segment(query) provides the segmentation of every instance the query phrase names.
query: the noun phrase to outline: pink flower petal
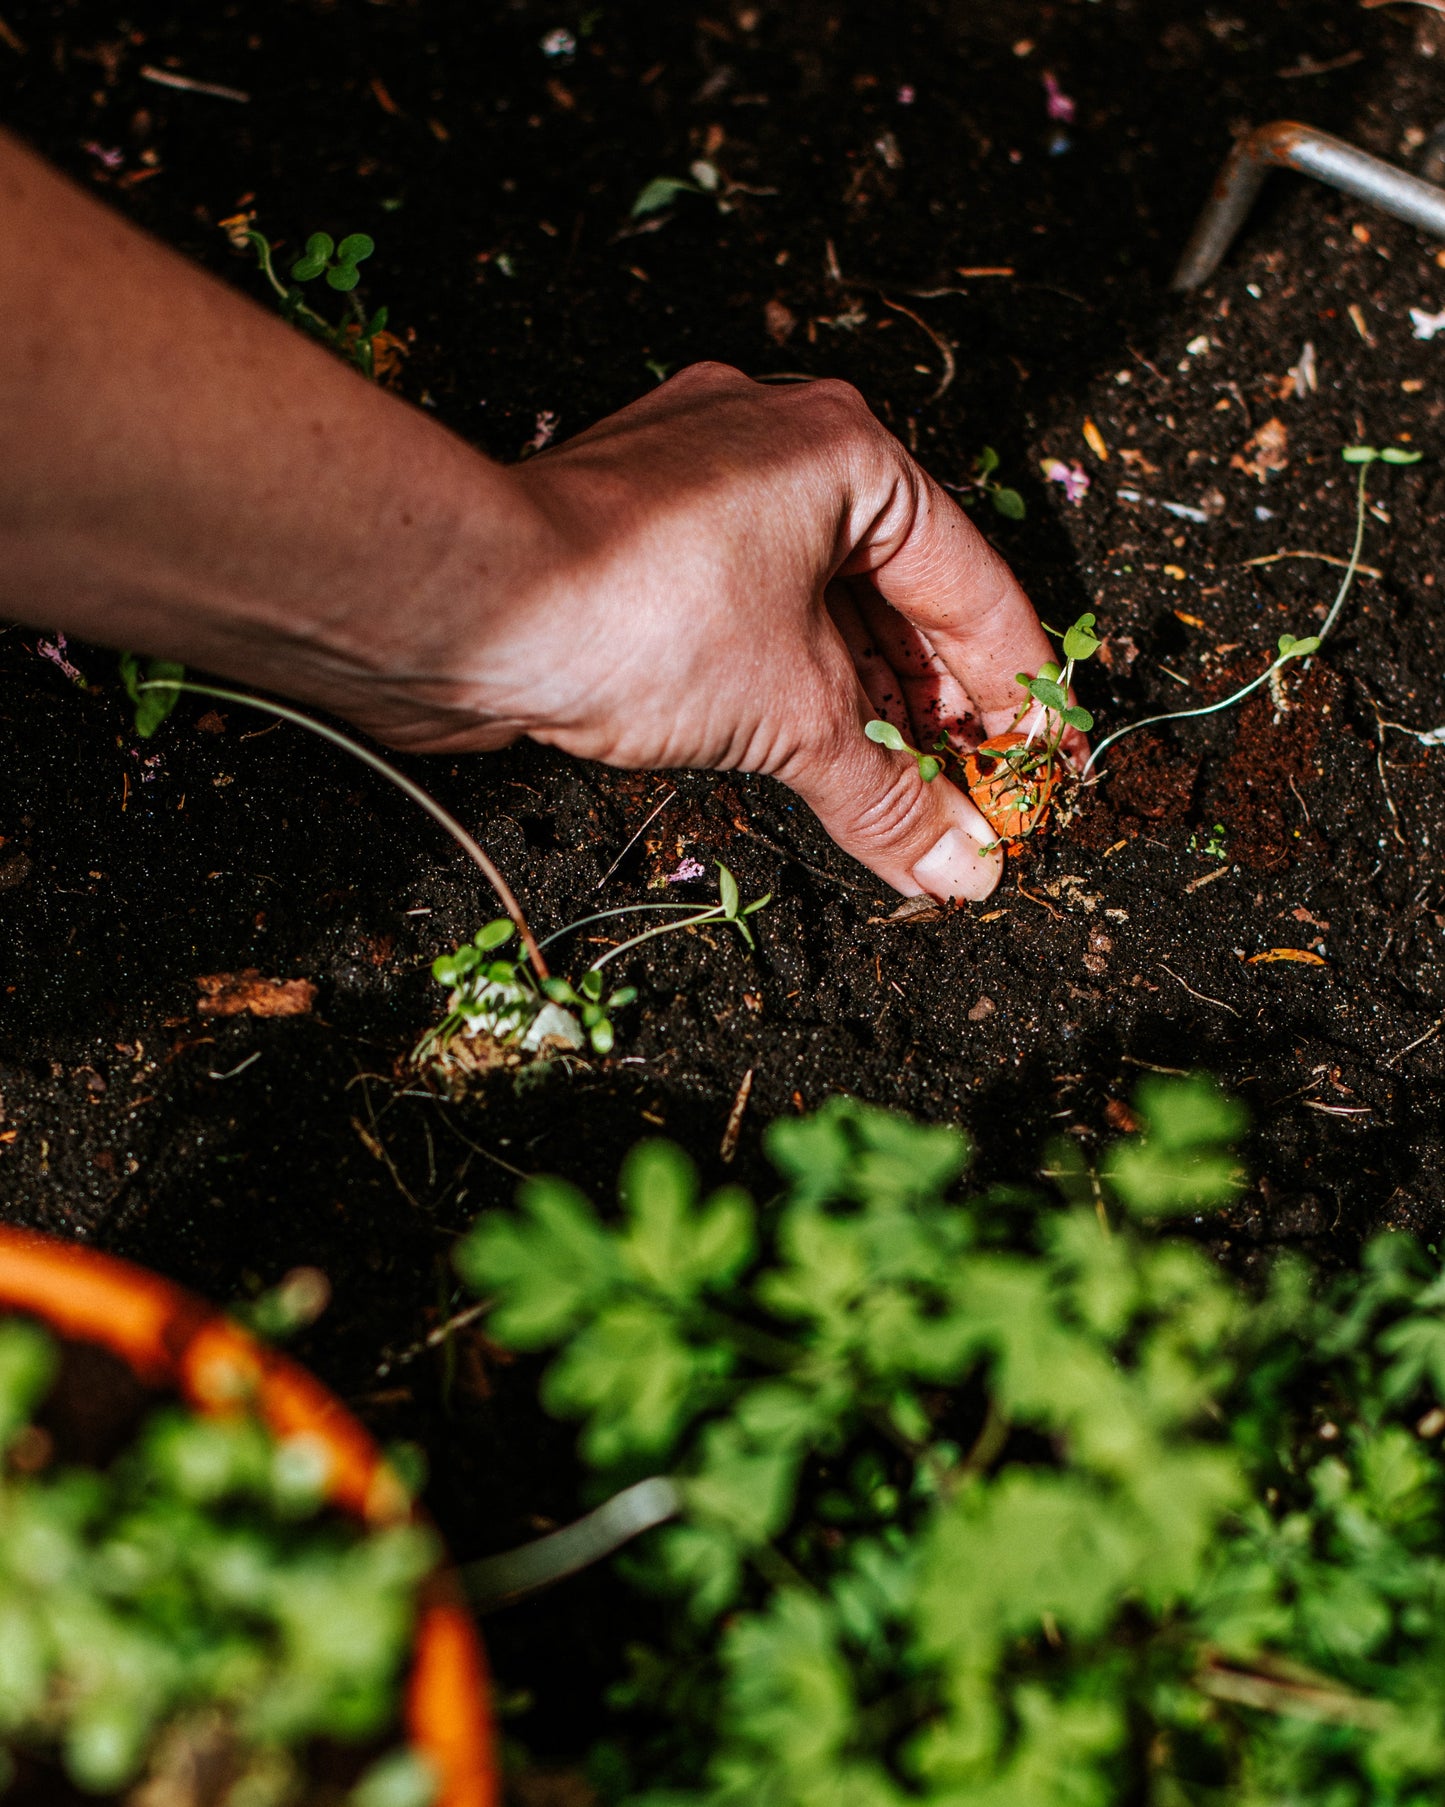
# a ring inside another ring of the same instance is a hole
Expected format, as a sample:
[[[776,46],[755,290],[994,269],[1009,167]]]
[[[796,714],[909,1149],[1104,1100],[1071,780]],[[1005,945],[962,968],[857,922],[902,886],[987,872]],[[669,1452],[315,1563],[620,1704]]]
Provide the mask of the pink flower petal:
[[[1088,475],[1078,463],[1070,464],[1058,459],[1050,458],[1042,461],[1042,471],[1047,481],[1060,484],[1064,489],[1067,500],[1074,505],[1081,504],[1091,488],[1091,481]]]
[[[1049,119],[1063,123],[1073,123],[1077,109],[1075,100],[1064,92],[1051,72],[1046,71],[1042,78],[1046,96],[1047,115]]]

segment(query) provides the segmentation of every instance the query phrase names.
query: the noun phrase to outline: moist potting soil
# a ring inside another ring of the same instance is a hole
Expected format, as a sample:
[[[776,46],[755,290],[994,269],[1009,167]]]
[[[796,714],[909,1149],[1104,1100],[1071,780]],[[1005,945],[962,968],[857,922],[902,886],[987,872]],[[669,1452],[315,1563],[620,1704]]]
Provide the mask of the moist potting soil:
[[[1445,724],[1441,344],[1424,335],[1445,291],[1432,241],[1298,177],[1275,176],[1216,280],[1180,299],[1167,280],[1235,129],[1293,115],[1410,165],[1440,121],[1445,37],[1431,12],[1285,0],[1204,8],[1174,0],[571,8],[536,4],[253,4],[212,9],[0,0],[3,116],[84,185],[266,305],[263,281],[218,223],[248,209],[288,257],[313,230],[374,236],[362,292],[407,337],[400,391],[498,459],[568,436],[694,358],[850,380],[938,478],[958,487],[1056,629],[1093,609],[1106,645],[1079,683],[1099,728],[1217,700],[1264,669],[1280,634],[1317,631],[1355,536],[1353,442],[1423,451],[1418,466],[1372,470],[1362,574],[1322,655],[1238,708],[1122,741],[1072,815],[1026,843],[988,903],[912,922],[776,783],[739,775],[615,773],[527,745],[489,756],[400,760],[480,835],[540,932],[623,902],[710,897],[712,878],[669,882],[685,861],[728,864],[747,899],[772,890],[754,954],[712,927],[656,941],[609,969],[639,988],[611,1055],[498,1077],[462,1104],[428,1092],[405,1056],[445,1003],[427,965],[496,912],[472,868],[407,801],[333,749],[242,709],[186,698],[152,741],[136,741],[110,653],[17,628],[0,636],[0,899],[8,956],[0,1018],[0,1193],[6,1218],[101,1243],[223,1300],[306,1262],[327,1270],[336,1302],[298,1350],[379,1435],[425,1446],[440,1525],[460,1557],[519,1543],[577,1510],[570,1432],[540,1413],[532,1364],[504,1359],[477,1321],[426,1345],[463,1301],[447,1261],[456,1234],[532,1170],[558,1171],[607,1196],[622,1152],[642,1134],[676,1136],[705,1169],[767,1191],[760,1126],[842,1090],[968,1128],[983,1178],[1029,1179],[1059,1132],[1091,1151],[1119,1126],[1143,1070],[1207,1067],[1249,1103],[1251,1191],[1197,1233],[1245,1274],[1286,1244],[1341,1263],[1379,1226],[1441,1229],[1445,1038],[1445,751],[1402,732]],[[565,1762],[597,1733],[606,1685],[649,1610],[598,1574],[488,1622],[511,1728],[544,1761]],[[1009,520],[972,483],[985,445],[1028,513]],[[658,212],[631,212],[656,177],[693,182]],[[580,931],[574,969],[619,937],[606,922]],[[752,1083],[730,1167],[722,1143],[745,1074]]]

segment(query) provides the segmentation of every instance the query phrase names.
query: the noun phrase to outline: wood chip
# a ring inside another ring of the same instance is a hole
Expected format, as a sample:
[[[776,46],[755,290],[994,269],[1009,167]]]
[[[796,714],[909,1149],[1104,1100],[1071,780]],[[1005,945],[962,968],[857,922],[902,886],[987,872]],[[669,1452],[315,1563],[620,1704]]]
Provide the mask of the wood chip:
[[[1288,465],[1288,430],[1280,419],[1273,417],[1258,428],[1246,442],[1242,452],[1234,454],[1230,461],[1231,468],[1240,469],[1264,484],[1270,474],[1282,472]]]
[[[725,1163],[730,1163],[735,1156],[743,1120],[753,1083],[754,1069],[750,1067],[745,1073],[738,1087],[726,1124],[720,1147],[720,1158]]]
[[[1082,429],[1083,436],[1090,450],[1103,462],[1108,462],[1109,452],[1101,431],[1091,418],[1085,417]]]
[[[947,906],[928,896],[919,896],[906,899],[887,916],[873,916],[867,919],[870,926],[892,926],[933,923],[943,919],[950,912]]]
[[[201,1015],[273,1017],[291,1016],[310,1013],[318,989],[313,981],[302,979],[287,980],[263,977],[256,968],[239,972],[197,976],[196,980],[200,993],[197,1008]]]
[[[1318,954],[1305,950],[1285,947],[1268,949],[1247,958],[1246,964],[1283,963],[1296,963],[1322,967],[1326,967],[1329,963]]]

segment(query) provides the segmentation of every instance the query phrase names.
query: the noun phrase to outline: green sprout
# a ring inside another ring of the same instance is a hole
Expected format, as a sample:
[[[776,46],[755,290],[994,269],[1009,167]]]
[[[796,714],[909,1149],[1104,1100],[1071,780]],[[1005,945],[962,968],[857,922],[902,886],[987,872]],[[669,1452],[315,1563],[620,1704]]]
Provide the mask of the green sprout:
[[[906,752],[917,764],[920,776],[925,783],[931,782],[943,769],[943,761],[933,754],[924,753],[910,745],[896,727],[880,718],[865,723],[864,733],[869,740],[893,751]]]
[[[1035,792],[1035,781],[1053,773],[1066,728],[1087,732],[1093,727],[1093,717],[1086,709],[1069,701],[1069,690],[1077,665],[1092,657],[1101,643],[1094,632],[1095,614],[1084,613],[1061,636],[1065,663],[1045,662],[1034,678],[1021,671],[1016,679],[1029,698],[1044,710],[1025,740],[1003,749],[980,747],[973,757],[988,764],[995,774],[1000,766],[1008,771],[1009,783],[1001,793],[996,783],[991,785],[999,808],[1010,810],[1016,793],[1026,809]],[[938,737],[931,752],[925,753],[909,744],[897,727],[878,718],[864,724],[866,738],[893,751],[905,753],[916,762],[922,780],[929,783],[943,771],[949,758],[958,758],[944,733]]]
[[[707,160],[697,160],[690,167],[690,179],[662,176],[649,180],[638,194],[631,207],[631,217],[635,219],[659,212],[671,205],[679,195],[688,194],[717,196],[722,187],[722,177],[716,166]],[[721,203],[725,212],[727,204]]]
[[[550,1039],[579,1049],[589,1043],[595,1053],[606,1055],[616,1043],[612,1014],[636,1001],[637,989],[630,985],[608,992],[601,971],[607,964],[646,942],[671,932],[711,923],[732,925],[750,950],[756,945],[747,919],[771,902],[771,893],[744,905],[735,876],[719,862],[719,900],[711,905],[644,903],[603,910],[568,924],[537,944],[539,950],[592,923],[639,911],[664,911],[680,916],[631,937],[594,960],[577,981],[536,973],[537,962],[525,951],[516,959],[491,958],[511,939],[515,924],[503,917],[486,924],[471,941],[433,962],[433,977],[452,990],[446,1017],[423,1037],[412,1057],[419,1063],[443,1054],[454,1036],[484,1034],[499,1044],[526,1054],[537,1054]]]
[[[324,274],[327,285],[336,291],[348,292],[356,288],[360,275],[358,265],[374,253],[375,242],[365,233],[348,234],[337,246],[328,234],[319,231],[308,238],[305,253],[292,264],[290,273],[294,280],[304,283]]]
[[[1030,746],[1041,728],[1045,729],[1050,761],[1056,756],[1066,726],[1087,734],[1095,722],[1090,712],[1079,705],[1070,703],[1068,695],[1076,666],[1094,656],[1101,643],[1094,631],[1096,616],[1091,611],[1080,616],[1061,636],[1065,662],[1062,668],[1055,662],[1045,662],[1033,679],[1025,673],[1017,673],[1017,682],[1044,710],[1044,715],[1028,736]]]
[[[987,496],[996,512],[1010,520],[1023,520],[1026,515],[1026,505],[1023,497],[1017,490],[998,482],[994,474],[1002,463],[999,454],[992,446],[985,446],[977,456],[970,481],[975,495],[969,495],[966,489],[960,498],[967,507],[979,494]]]
[[[120,655],[119,666],[123,686],[134,708],[134,728],[139,739],[149,739],[171,713],[180,695],[179,682],[184,676],[184,665],[161,659],[148,659],[143,663],[137,655],[126,651]]]
[[[1358,468],[1355,535],[1351,552],[1338,592],[1317,634],[1297,638],[1287,633],[1279,637],[1275,659],[1256,678],[1218,702],[1188,710],[1169,712],[1131,722],[1096,744],[1082,774],[1087,779],[1103,750],[1136,730],[1170,721],[1207,716],[1234,706],[1265,684],[1277,680],[1277,675],[1291,660],[1312,658],[1335,625],[1358,572],[1364,541],[1368,499],[1368,472],[1376,462],[1396,466],[1417,464],[1424,455],[1393,446],[1382,448],[1356,444],[1342,449],[1342,461]]]
[[[360,279],[359,264],[374,253],[374,241],[364,233],[349,234],[336,245],[327,233],[313,233],[307,240],[305,251],[290,267],[291,285],[282,280],[275,269],[273,244],[254,227],[246,226],[238,242],[250,245],[263,273],[277,297],[283,317],[302,328],[351,363],[370,380],[376,379],[376,343],[388,326],[389,312],[383,305],[368,316],[354,293]],[[335,325],[308,304],[300,285],[324,276],[327,286],[349,296],[352,318]]]

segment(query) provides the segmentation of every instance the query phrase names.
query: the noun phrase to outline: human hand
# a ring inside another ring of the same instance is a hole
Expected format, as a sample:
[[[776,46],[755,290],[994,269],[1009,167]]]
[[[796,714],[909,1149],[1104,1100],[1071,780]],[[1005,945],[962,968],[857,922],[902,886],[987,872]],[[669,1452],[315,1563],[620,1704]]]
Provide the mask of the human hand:
[[[979,899],[995,888],[1003,866],[993,832],[968,797],[942,777],[925,785],[915,763],[864,738],[863,721],[879,714],[928,749],[942,730],[963,746],[1013,725],[1023,699],[1015,676],[1048,660],[1051,648],[1021,587],[964,514],[842,383],[765,387],[722,365],[699,365],[511,475],[547,524],[551,554],[476,649],[474,705],[487,724],[429,744],[495,747],[522,733],[587,758],[628,767],[706,767],[770,773],[799,793],[839,844],[901,893]]]
[[[864,719],[881,714],[925,749],[945,730],[964,743],[1010,724],[1022,698],[1014,674],[1043,664],[1050,648],[1020,587],[955,504],[914,463],[845,384],[766,387],[720,365],[698,365],[557,449],[511,470],[492,465],[426,415],[363,381],[308,340],[119,221],[0,132],[0,229],[27,255],[0,261],[0,302],[20,351],[0,367],[0,609],[19,619],[198,668],[329,708],[395,745],[430,750],[496,747],[523,733],[580,755],[632,767],[700,766],[770,773],[795,788],[842,846],[903,893],[979,898],[997,883],[1002,863],[981,814],[942,777],[925,786],[913,761],[864,738]],[[126,320],[126,356],[117,356],[112,320]]]

